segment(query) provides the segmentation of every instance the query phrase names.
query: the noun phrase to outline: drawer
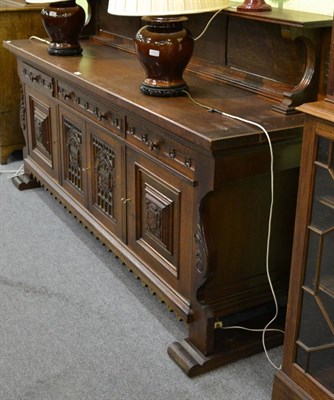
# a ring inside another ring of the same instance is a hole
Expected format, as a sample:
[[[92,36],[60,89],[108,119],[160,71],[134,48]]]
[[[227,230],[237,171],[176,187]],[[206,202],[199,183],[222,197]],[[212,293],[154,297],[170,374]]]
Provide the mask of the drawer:
[[[54,85],[53,80],[51,76],[25,63],[22,63],[21,80],[41,90],[45,93],[52,95],[54,94]]]
[[[63,103],[67,104],[95,122],[110,130],[117,135],[121,137],[123,130],[123,117],[121,112],[117,109],[104,104],[80,90],[65,82],[57,81],[57,98]]]
[[[172,139],[170,139],[168,134],[164,133],[163,129],[148,122],[130,116],[126,116],[125,132],[127,142],[133,144],[136,148],[140,148],[141,150],[157,159],[191,179],[194,179],[195,175],[195,153],[185,145],[182,144]]]

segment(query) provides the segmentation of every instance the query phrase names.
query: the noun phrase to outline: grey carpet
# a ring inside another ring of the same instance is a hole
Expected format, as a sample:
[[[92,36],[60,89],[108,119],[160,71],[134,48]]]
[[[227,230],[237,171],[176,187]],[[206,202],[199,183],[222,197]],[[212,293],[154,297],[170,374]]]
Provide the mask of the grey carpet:
[[[275,370],[270,366],[263,353],[234,363],[193,379],[187,378],[168,356],[166,351],[169,344],[186,336],[186,327],[136,279],[134,275],[109,252],[60,204],[43,188],[20,192],[14,186],[6,173],[0,173],[0,400],[174,400],[267,400],[271,398],[272,383]],[[282,348],[277,348],[268,352],[275,363],[280,364]],[[0,166],[0,171],[19,168],[21,161],[13,159],[5,166]]]

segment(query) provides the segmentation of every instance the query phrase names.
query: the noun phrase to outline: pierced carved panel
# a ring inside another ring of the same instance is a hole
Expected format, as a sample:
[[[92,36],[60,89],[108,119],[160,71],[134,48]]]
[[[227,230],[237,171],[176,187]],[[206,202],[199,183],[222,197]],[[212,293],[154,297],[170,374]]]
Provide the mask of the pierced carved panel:
[[[93,175],[94,185],[93,196],[93,203],[102,211],[110,217],[115,218],[114,201],[114,192],[116,184],[115,154],[115,150],[102,141],[94,137],[92,142],[93,150],[94,170]]]
[[[82,133],[79,127],[78,127],[72,122],[64,118],[64,123],[65,147],[65,162],[66,174],[65,176],[68,182],[69,182],[78,190],[82,192],[83,188],[82,169]]]

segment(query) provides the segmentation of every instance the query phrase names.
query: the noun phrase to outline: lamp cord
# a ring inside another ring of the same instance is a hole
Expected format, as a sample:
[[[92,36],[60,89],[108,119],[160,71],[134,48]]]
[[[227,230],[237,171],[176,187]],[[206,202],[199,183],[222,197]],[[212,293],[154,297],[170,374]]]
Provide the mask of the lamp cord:
[[[270,274],[269,261],[270,247],[271,233],[274,198],[274,158],[272,145],[270,137],[266,129],[261,125],[255,122],[233,115],[224,112],[201,103],[192,98],[188,91],[183,91],[194,104],[206,109],[210,112],[214,112],[230,118],[238,120],[245,123],[253,125],[261,129],[264,134],[266,135],[268,142],[270,154],[270,176],[271,182],[270,186],[271,198],[269,210],[267,242],[266,247],[266,270],[267,278],[270,288],[275,306],[275,313],[272,319],[267,323],[263,329],[253,329],[240,326],[234,326],[222,327],[222,329],[239,329],[256,332],[262,332],[262,344],[266,357],[271,365],[276,369],[280,371],[281,367],[276,366],[271,360],[268,354],[265,341],[265,335],[267,331],[275,331],[284,333],[284,331],[277,329],[269,329],[269,327],[276,319],[278,315],[278,304],[275,292],[273,286]]]
[[[23,163],[17,170],[12,170],[0,169],[0,175],[3,174],[13,174],[14,172],[14,175],[9,176],[8,179],[10,179],[19,175],[23,171],[24,165]]]
[[[202,37],[206,32],[212,21],[220,12],[224,10],[225,9],[220,9],[214,14],[213,15],[209,20],[201,33],[195,38],[194,37],[194,41],[196,41]]]
[[[29,39],[32,40],[36,40],[47,44],[50,45],[50,41],[46,40],[36,36],[30,36]]]

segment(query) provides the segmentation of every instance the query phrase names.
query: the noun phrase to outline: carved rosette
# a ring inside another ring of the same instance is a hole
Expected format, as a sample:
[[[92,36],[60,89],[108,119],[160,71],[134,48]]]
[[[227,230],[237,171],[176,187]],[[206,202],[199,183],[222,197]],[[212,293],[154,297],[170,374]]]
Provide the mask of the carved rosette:
[[[162,227],[161,223],[162,219],[162,209],[148,199],[146,199],[146,228],[149,233],[155,237],[160,241],[162,241]]]

